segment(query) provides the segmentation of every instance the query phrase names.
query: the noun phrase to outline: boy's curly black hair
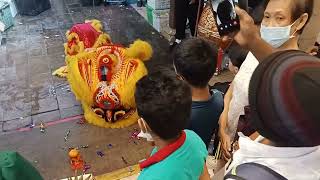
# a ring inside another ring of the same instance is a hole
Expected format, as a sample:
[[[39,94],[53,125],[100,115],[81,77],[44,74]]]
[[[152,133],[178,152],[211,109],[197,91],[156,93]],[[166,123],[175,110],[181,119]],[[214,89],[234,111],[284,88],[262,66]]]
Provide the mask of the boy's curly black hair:
[[[137,82],[136,87],[135,95],[135,99],[137,106],[137,110],[140,117],[144,119],[153,132],[161,138],[161,139],[168,140],[178,137],[183,129],[185,128],[188,120],[191,113],[191,91],[189,87],[185,82],[178,79],[174,71],[168,68],[162,67],[158,67],[156,71],[150,73]]]
[[[181,42],[174,51],[172,56],[174,65],[178,74],[182,76],[191,86],[201,88],[208,86],[208,83],[212,77],[215,71],[217,63],[218,52],[218,48],[214,44],[210,44],[210,43],[202,39],[198,38],[191,38]]]

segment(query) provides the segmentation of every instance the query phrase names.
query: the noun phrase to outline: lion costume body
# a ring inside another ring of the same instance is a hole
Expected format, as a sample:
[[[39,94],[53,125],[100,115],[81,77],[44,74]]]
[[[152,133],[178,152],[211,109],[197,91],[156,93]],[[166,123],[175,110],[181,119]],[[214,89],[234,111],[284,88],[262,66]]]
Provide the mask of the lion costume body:
[[[143,61],[151,59],[152,53],[152,48],[148,43],[140,40],[136,41],[128,48],[112,44],[109,36],[100,33],[101,36],[89,36],[100,42],[94,42],[94,39],[89,39],[91,47],[85,45],[81,38],[72,38],[65,44],[66,62],[66,75],[72,91],[81,103],[83,108],[86,121],[95,125],[108,128],[122,128],[134,124],[138,118],[134,96],[136,82],[148,73]],[[88,38],[85,32],[78,29],[78,34],[73,31],[68,31],[67,36],[72,32],[74,37],[77,37],[79,33]],[[99,47],[94,47],[97,43]]]

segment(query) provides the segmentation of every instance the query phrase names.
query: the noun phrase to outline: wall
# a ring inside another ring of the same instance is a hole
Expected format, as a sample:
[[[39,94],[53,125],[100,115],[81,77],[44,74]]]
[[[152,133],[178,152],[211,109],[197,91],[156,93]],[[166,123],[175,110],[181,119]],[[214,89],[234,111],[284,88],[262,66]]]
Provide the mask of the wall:
[[[299,41],[299,45],[301,49],[308,52],[309,51],[310,51],[317,39],[319,35],[320,31],[320,24],[319,26],[320,18],[320,0],[314,0],[314,6],[313,15],[310,20],[303,33]]]

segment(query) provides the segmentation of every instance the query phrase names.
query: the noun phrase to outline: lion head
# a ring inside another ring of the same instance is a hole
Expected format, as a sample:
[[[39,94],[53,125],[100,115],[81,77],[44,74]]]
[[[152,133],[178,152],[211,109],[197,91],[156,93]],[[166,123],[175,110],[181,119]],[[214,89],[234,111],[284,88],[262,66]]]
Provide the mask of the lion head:
[[[151,58],[152,54],[152,48],[146,41],[137,40],[128,48],[112,44],[106,45],[93,49],[79,53],[73,56],[67,56],[66,60],[67,62],[68,73],[67,77],[73,91],[77,98],[81,101],[84,111],[85,117],[88,122],[99,126],[106,127],[117,128],[129,126],[137,121],[138,117],[136,110],[136,106],[134,98],[135,85],[138,80],[147,74],[147,70],[144,64],[145,61]]]

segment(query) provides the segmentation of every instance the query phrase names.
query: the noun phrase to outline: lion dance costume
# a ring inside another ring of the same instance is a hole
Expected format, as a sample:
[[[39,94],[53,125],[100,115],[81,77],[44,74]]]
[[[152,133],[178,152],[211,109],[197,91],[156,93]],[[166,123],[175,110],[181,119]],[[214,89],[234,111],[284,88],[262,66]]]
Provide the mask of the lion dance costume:
[[[67,43],[65,43],[66,63],[68,65],[57,70],[53,75],[66,76],[73,92],[78,100],[81,101],[86,121],[101,127],[114,128],[122,128],[134,124],[138,118],[134,97],[135,87],[137,81],[147,74],[147,70],[143,62],[151,58],[152,54],[152,48],[148,43],[140,40],[135,41],[128,49],[119,45],[112,44],[109,36],[102,32],[102,27],[100,21],[94,20],[92,21],[75,25],[67,33]]]

